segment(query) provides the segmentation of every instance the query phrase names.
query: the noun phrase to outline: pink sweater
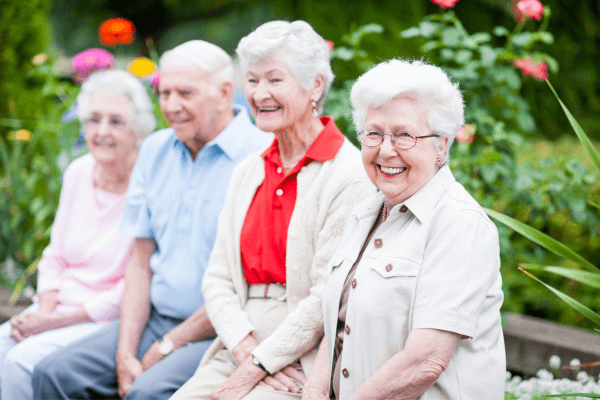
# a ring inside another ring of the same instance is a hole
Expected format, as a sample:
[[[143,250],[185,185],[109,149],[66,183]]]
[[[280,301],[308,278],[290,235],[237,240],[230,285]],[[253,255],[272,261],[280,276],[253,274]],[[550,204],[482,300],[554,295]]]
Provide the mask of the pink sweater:
[[[72,162],[65,172],[60,196],[59,205],[51,231],[51,240],[38,265],[38,294],[46,291],[58,289],[58,303],[55,313],[64,314],[83,307],[94,321],[102,323],[115,319],[119,314],[119,305],[124,286],[124,273],[133,239],[122,235],[118,231],[119,221],[125,204],[126,196],[109,193],[96,188],[93,183],[93,169],[96,161],[91,154],[86,154]]]

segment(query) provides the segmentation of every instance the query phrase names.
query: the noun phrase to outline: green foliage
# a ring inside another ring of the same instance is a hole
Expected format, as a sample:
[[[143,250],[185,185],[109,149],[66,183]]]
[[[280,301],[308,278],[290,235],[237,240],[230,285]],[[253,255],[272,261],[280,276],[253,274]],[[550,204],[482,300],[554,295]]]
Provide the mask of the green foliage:
[[[338,78],[326,102],[326,112],[335,118],[343,132],[354,132],[348,94],[355,78],[380,61],[378,52],[364,51],[383,43],[385,36],[396,34],[408,41],[418,41],[426,57],[445,70],[460,86],[464,96],[466,121],[477,130],[472,143],[454,142],[451,151],[451,168],[455,176],[482,206],[500,211],[547,233],[559,232],[569,244],[582,249],[584,258],[598,251],[600,243],[598,236],[598,213],[586,200],[597,175],[574,157],[548,157],[535,162],[518,163],[517,152],[530,147],[528,141],[537,131],[531,108],[521,93],[524,86],[523,77],[513,65],[513,59],[531,53],[538,43],[552,42],[552,35],[546,31],[522,32],[519,24],[512,33],[500,25],[489,32],[468,33],[452,10],[444,13],[427,16],[416,26],[400,32],[390,32],[380,25],[370,24],[342,37],[342,42],[332,52],[332,62]],[[554,302],[545,290],[534,282],[525,280],[517,268],[520,262],[560,265],[564,261],[517,235],[509,228],[499,224],[505,296],[504,310],[526,313],[580,326],[581,321],[570,309]],[[579,299],[596,311],[600,308],[591,291],[579,290]],[[553,277],[550,283],[572,294],[575,284]],[[555,72],[557,63],[545,53],[534,52],[534,59],[546,61]],[[356,144],[356,134],[348,134],[349,138]],[[529,78],[527,85],[536,83]]]
[[[60,81],[55,77],[52,58],[48,62],[30,69],[27,74],[27,79],[33,79],[44,84],[38,90],[39,99],[48,103],[44,112],[38,110],[35,125],[18,119],[10,120],[15,128],[29,127],[31,137],[28,141],[8,140],[8,136],[0,137],[0,197],[7,200],[0,203],[0,261],[13,260],[22,269],[41,255],[42,251],[49,241],[50,230],[58,203],[61,184],[62,170],[57,161],[62,152],[65,165],[69,160],[62,150],[62,146],[70,148],[79,136],[79,125],[76,121],[66,124],[61,122],[62,115],[73,101],[78,89],[70,83]]]

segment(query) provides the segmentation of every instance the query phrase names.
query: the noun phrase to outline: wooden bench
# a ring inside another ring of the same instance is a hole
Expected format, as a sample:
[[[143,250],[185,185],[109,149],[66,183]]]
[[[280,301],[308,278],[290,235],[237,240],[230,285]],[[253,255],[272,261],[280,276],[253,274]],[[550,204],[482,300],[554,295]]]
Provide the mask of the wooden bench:
[[[9,302],[12,292],[8,289],[4,288],[0,288],[0,324],[8,321],[11,317],[20,313],[28,307],[32,303],[31,300],[23,296],[21,296],[13,306]]]

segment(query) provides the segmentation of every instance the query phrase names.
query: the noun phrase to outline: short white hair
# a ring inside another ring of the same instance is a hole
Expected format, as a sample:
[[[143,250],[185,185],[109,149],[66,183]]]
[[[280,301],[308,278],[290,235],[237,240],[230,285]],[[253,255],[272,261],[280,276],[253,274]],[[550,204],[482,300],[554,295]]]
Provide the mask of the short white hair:
[[[81,90],[77,98],[78,112],[78,117],[82,124],[89,119],[90,113],[90,106],[93,95],[102,92],[112,92],[116,94],[124,94],[131,102],[129,113],[132,121],[131,124],[132,128],[136,134],[140,134],[144,137],[151,133],[156,128],[156,120],[153,111],[153,106],[146,89],[139,79],[133,75],[127,72],[119,70],[107,70],[93,73],[86,82],[83,83]]]
[[[164,53],[159,60],[159,68],[162,69],[171,66],[197,66],[207,73],[213,75],[215,86],[225,82],[230,82],[234,86],[234,71],[232,58],[221,48],[211,43],[200,40],[191,40],[180,45]]]
[[[360,77],[353,86],[350,95],[353,108],[353,120],[357,130],[362,131],[365,125],[368,110],[389,104],[394,98],[405,97],[417,100],[425,109],[427,113],[427,121],[432,134],[436,134],[442,137],[449,137],[445,158],[447,163],[449,149],[455,138],[460,127],[464,125],[464,107],[462,94],[457,83],[452,83],[446,73],[438,67],[417,60],[409,61],[398,59],[393,59],[378,64]]]
[[[263,24],[240,41],[236,50],[243,72],[247,72],[249,64],[258,62],[268,57],[280,59],[284,61],[303,89],[307,90],[311,88],[316,77],[322,75],[325,81],[322,94],[317,102],[318,112],[322,113],[324,103],[334,78],[330,63],[330,52],[323,38],[315,32],[313,28],[305,21],[298,20],[293,22],[281,21],[273,21]]]

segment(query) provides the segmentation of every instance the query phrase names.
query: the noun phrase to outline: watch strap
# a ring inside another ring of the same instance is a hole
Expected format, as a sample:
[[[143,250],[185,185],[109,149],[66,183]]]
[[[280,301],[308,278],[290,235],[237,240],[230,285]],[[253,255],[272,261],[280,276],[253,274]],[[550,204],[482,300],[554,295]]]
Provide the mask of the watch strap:
[[[251,354],[253,364],[260,368],[261,369],[268,374],[270,374],[269,373],[265,367],[260,361],[254,354]]]

